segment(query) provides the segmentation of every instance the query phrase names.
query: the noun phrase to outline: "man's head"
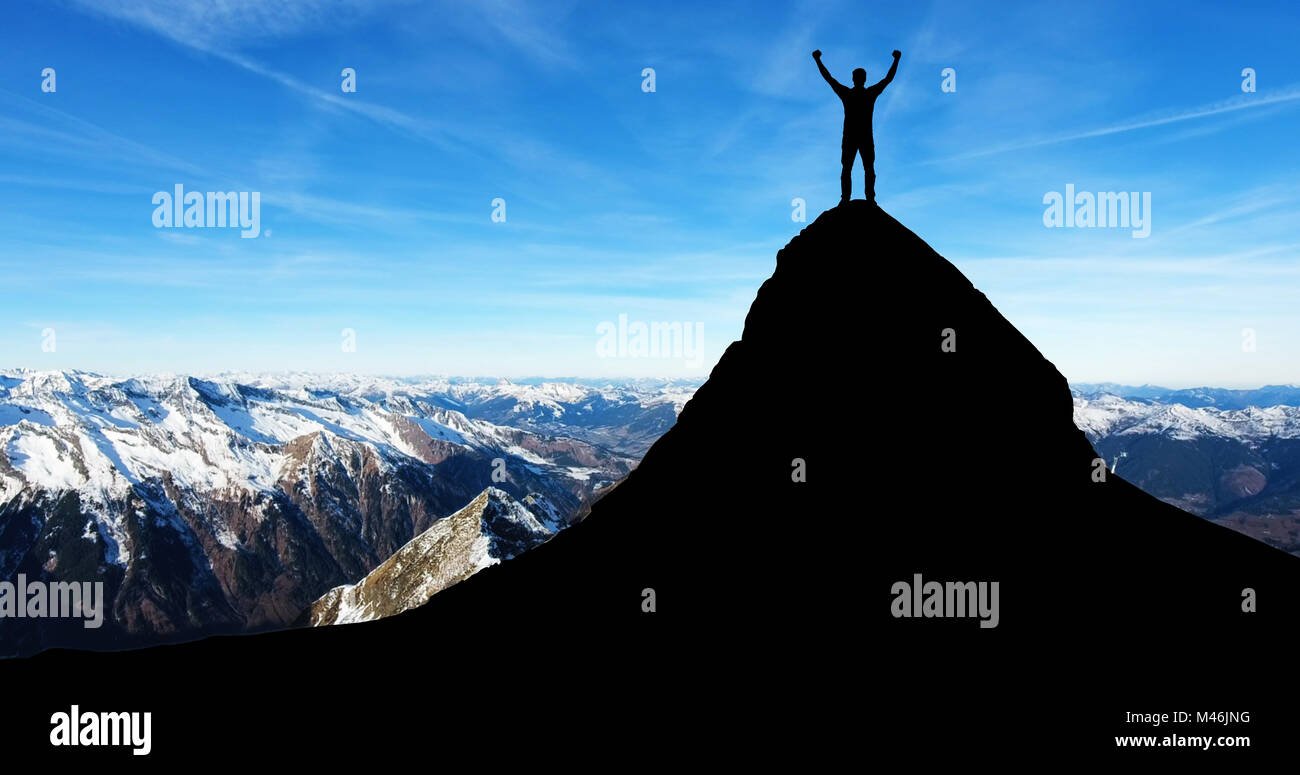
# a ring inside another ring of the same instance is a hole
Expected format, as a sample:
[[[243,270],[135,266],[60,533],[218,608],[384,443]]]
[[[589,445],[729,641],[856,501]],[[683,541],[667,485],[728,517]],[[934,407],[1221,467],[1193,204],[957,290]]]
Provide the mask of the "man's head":
[[[866,70],[862,68],[858,68],[852,71],[852,77],[854,85],[860,87],[864,85],[866,78]]]

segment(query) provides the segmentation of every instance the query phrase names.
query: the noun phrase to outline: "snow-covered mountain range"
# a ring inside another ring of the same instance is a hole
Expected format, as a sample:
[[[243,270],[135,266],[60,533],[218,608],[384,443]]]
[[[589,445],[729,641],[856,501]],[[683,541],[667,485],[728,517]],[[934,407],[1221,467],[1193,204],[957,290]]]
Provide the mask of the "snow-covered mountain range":
[[[1300,438],[1300,407],[1279,405],[1266,407],[1250,406],[1241,409],[1195,408],[1182,404],[1131,400],[1112,395],[1101,395],[1091,398],[1074,397],[1074,417],[1076,425],[1092,438],[1119,435],[1159,434],[1186,440],[1214,436],[1256,443],[1272,438]]]
[[[1288,397],[1286,386],[1276,386],[1255,391],[1223,391],[1212,387],[1174,393],[1160,388],[1127,389],[1122,386],[1075,386],[1074,391],[1074,421],[1118,475],[1166,502],[1252,536],[1284,550],[1300,554],[1300,406],[1281,404],[1227,408],[1246,400],[1300,400],[1300,396]],[[1133,397],[1114,395],[1108,389],[1128,391]],[[1185,399],[1195,406],[1159,398]]]
[[[274,375],[242,374],[222,374],[218,380],[289,393],[300,391],[318,392],[374,402],[385,402],[401,397],[460,412],[468,417],[502,425],[584,440],[639,458],[672,423],[703,380],[634,379],[618,381],[586,379],[551,381],[538,379],[426,378],[371,377],[346,374],[324,375],[291,373]]]
[[[1193,408],[1243,409],[1251,407],[1300,406],[1300,386],[1290,385],[1269,385],[1252,389],[1232,389],[1205,387],[1174,389],[1152,385],[1133,386],[1109,383],[1071,383],[1071,390],[1076,397],[1093,398],[1108,395],[1143,402],[1153,402],[1165,404],[1179,404]]]
[[[434,524],[464,507],[490,486],[529,505],[538,520],[558,530],[596,493],[625,476],[648,445],[670,426],[694,387],[677,383],[580,384],[294,375],[144,376],[119,379],[82,372],[0,370],[0,580],[24,572],[31,579],[105,581],[112,610],[101,633],[0,620],[1,654],[66,642],[113,646],[214,632],[274,628],[295,622],[313,601],[332,588],[357,581]]]

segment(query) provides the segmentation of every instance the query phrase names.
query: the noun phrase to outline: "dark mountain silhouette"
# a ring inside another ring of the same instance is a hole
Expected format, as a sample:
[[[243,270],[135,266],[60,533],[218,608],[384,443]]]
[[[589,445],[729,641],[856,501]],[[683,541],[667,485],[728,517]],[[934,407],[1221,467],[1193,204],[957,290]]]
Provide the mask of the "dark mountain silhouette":
[[[856,200],[823,214],[778,253],[775,274],[760,288],[738,340],[636,470],[593,506],[585,519],[536,549],[439,593],[420,609],[372,623],[237,637],[121,654],[45,653],[6,670],[33,676],[38,703],[65,704],[78,675],[129,675],[134,705],[155,710],[156,752],[263,700],[324,709],[321,715],[277,714],[274,734],[321,754],[335,717],[347,717],[349,741],[431,739],[498,733],[522,719],[587,740],[629,739],[628,755],[681,755],[700,742],[737,757],[814,764],[895,749],[920,762],[950,755],[995,762],[1052,749],[1069,758],[1114,748],[1110,735],[1149,732],[1123,724],[1123,711],[1252,711],[1256,751],[1285,742],[1262,732],[1279,723],[1271,664],[1290,650],[1299,607],[1300,559],[1157,501],[1116,477],[1093,482],[1095,452],[1074,423],[1066,379],[953,266],[882,210]],[[920,573],[926,580],[1000,582],[1000,624],[981,630],[973,619],[894,618],[890,586]],[[870,434],[844,428],[811,389],[814,374],[868,372],[879,395],[866,397]],[[902,406],[888,398],[891,379],[921,390]],[[1242,590],[1255,589],[1258,611],[1242,612]],[[656,612],[641,611],[644,588],[656,590]],[[212,668],[230,678],[217,688],[200,677]],[[793,459],[806,462],[807,482],[792,481]],[[945,328],[955,332],[955,352],[944,351]]]

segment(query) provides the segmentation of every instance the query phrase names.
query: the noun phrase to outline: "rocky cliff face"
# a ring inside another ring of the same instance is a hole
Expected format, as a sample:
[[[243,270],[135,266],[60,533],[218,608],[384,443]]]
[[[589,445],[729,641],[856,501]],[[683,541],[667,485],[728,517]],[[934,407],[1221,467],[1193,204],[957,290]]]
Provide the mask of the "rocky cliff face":
[[[397,551],[357,583],[334,588],[312,604],[308,613],[311,626],[318,626],[368,621],[398,614],[424,604],[436,593],[467,578],[482,569],[516,556],[550,538],[559,527],[554,522],[549,526],[505,492],[496,488],[489,488],[453,515],[438,521]],[[529,496],[528,502],[544,514],[542,498]]]

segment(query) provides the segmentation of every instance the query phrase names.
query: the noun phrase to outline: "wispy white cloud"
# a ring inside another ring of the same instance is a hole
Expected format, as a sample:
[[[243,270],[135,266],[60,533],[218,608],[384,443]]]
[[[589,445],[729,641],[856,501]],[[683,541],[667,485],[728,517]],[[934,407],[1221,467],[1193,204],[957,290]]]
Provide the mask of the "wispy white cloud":
[[[1275,184],[1254,188],[1235,195],[1227,206],[1219,205],[1208,215],[1182,224],[1170,230],[1169,234],[1176,234],[1188,230],[1211,225],[1285,207],[1294,212],[1296,204],[1300,202],[1300,190],[1295,186]]]
[[[611,183],[609,176],[579,156],[567,153],[534,137],[522,136],[510,131],[429,119],[388,106],[318,88],[241,52],[238,47],[244,43],[339,28],[379,9],[376,5],[360,2],[331,3],[324,0],[296,0],[274,4],[278,10],[266,10],[260,0],[226,0],[219,14],[206,4],[161,0],[133,0],[123,3],[96,3],[89,0],[76,0],[80,6],[153,32],[189,49],[227,62],[305,96],[319,107],[358,115],[405,136],[429,142],[444,152],[505,159],[516,167],[536,170],[551,178],[562,173],[565,178]],[[574,65],[563,37],[549,29],[548,22],[537,10],[510,0],[493,0],[475,8],[472,21],[480,30],[486,24],[499,37],[526,55],[549,64]],[[550,16],[564,16],[560,9],[551,9]],[[254,34],[245,30],[259,28]]]
[[[1171,124],[1300,100],[1300,85],[1294,85],[1268,93],[1245,94],[1183,111],[1135,118],[1105,127],[1042,138],[1024,140],[928,161],[924,163],[938,163],[982,157],[1030,148],[1066,143]]]
[[[144,165],[197,175],[203,172],[200,167],[150,146],[133,141],[84,119],[16,94],[0,89],[0,105],[7,113],[28,115],[31,120],[10,116],[0,116],[0,125],[9,146],[20,145],[39,152],[87,159],[99,164],[124,164],[132,166]]]
[[[198,0],[73,0],[76,5],[89,12],[149,29],[185,45],[203,49],[234,48],[348,25],[393,3],[382,0],[278,0],[274,3],[263,0],[221,0],[217,3]]]
[[[501,38],[525,55],[544,64],[553,66],[574,67],[578,63],[565,37],[557,33],[552,27],[555,19],[566,15],[554,6],[542,8],[536,3],[522,2],[518,0],[487,0],[473,6],[473,19],[485,24]]]

